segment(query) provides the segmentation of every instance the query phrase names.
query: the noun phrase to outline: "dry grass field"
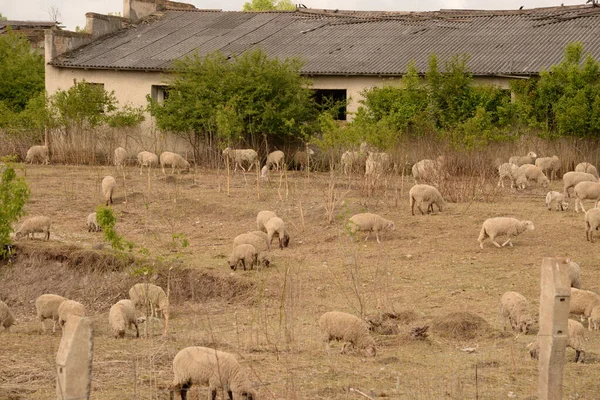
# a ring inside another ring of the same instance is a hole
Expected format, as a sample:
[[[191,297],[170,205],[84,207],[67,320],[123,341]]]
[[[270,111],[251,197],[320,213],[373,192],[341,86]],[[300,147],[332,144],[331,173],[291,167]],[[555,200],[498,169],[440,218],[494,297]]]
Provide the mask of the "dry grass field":
[[[40,334],[34,307],[35,298],[43,293],[57,293],[84,303],[94,318],[93,399],[166,399],[172,378],[171,361],[179,349],[194,345],[215,347],[236,354],[262,399],[360,399],[364,397],[404,399],[537,399],[537,362],[531,360],[525,346],[536,337],[503,331],[498,301],[505,291],[518,291],[529,299],[532,315],[538,312],[540,269],[543,256],[569,256],[581,265],[584,288],[598,290],[600,274],[598,245],[585,241],[583,213],[547,211],[544,203],[545,189],[537,187],[517,192],[509,188],[497,189],[495,180],[478,181],[474,200],[449,204],[440,214],[411,216],[407,195],[413,179],[394,175],[367,197],[362,177],[290,171],[285,177],[275,174],[257,190],[255,173],[232,175],[229,196],[224,171],[204,170],[166,177],[156,168],[149,176],[130,166],[124,176],[111,167],[27,166],[23,172],[33,194],[26,208],[29,215],[47,215],[54,221],[50,241],[23,240],[18,243],[18,254],[11,263],[0,266],[0,296],[14,311],[19,323],[8,332],[0,332],[0,399],[55,399],[54,359],[60,340],[60,332]],[[161,322],[140,325],[143,338],[135,339],[130,331],[124,340],[113,339],[108,323],[108,310],[134,283],[149,279],[165,287],[169,267],[172,307],[168,337],[163,339]],[[397,314],[398,330],[393,334],[374,334],[378,347],[377,357],[365,357],[358,352],[341,355],[339,342],[327,354],[317,323],[320,314],[334,309],[358,315]],[[286,222],[291,238],[289,249],[272,249],[270,268],[231,272],[226,263],[234,236],[254,229],[257,211],[274,209]],[[102,233],[87,233],[85,218],[103,200],[99,183],[105,174],[117,177],[114,209],[119,233],[150,253],[133,260],[90,249],[102,241]],[[573,364],[574,350],[567,349],[568,362],[564,373],[565,399],[599,399],[600,331],[587,332],[585,364]],[[482,251],[476,241],[483,220],[493,216],[512,216],[533,221],[536,228],[517,237],[513,247],[497,248],[487,240]],[[394,221],[397,230],[383,233],[382,242],[349,237],[344,222],[356,212],[374,212]],[[462,323],[450,331],[440,328],[440,320],[454,312],[467,312],[485,319],[474,332]],[[410,338],[411,327],[430,325],[429,337],[421,341]],[[143,262],[157,268],[147,279],[134,273]],[[181,249],[172,235],[185,234],[190,246]],[[328,224],[327,209],[335,198],[333,224]],[[462,180],[449,183],[467,191],[471,189]],[[206,398],[206,387],[189,398]],[[553,181],[550,188],[561,191],[561,181]]]

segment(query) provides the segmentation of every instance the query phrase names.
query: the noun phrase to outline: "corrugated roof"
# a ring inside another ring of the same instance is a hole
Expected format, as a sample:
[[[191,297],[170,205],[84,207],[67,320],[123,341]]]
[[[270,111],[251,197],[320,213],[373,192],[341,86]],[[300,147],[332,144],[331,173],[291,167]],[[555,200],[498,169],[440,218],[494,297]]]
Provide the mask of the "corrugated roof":
[[[248,49],[263,48],[270,56],[282,58],[296,56],[305,61],[302,72],[311,75],[399,75],[404,73],[409,62],[414,60],[420,72],[426,72],[429,55],[433,53],[444,59],[457,54],[470,54],[469,69],[476,75],[532,75],[561,61],[565,44],[575,41],[583,42],[588,53],[600,61],[600,8],[591,5],[503,11],[475,10],[443,10],[432,12],[366,12],[360,11],[300,9],[294,12],[221,12],[197,10],[171,10],[106,37],[100,38],[85,46],[56,58],[50,64],[61,67],[99,69],[148,70],[167,70],[172,61],[197,52],[202,56],[218,50],[226,55],[239,54]]]

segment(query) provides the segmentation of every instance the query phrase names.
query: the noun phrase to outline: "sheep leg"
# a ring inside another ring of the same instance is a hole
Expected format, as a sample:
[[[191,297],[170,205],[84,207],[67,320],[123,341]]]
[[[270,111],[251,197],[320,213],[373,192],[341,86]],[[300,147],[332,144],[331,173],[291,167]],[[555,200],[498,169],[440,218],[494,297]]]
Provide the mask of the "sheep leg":
[[[499,243],[495,241],[495,237],[491,237],[490,235],[490,239],[493,244],[499,248],[502,247]]]
[[[581,350],[576,350],[575,363],[579,362],[583,363],[582,355],[583,351]]]
[[[209,400],[216,400],[217,396],[217,392],[216,388],[214,389],[209,389]]]
[[[136,330],[136,338],[137,338],[141,337],[139,335],[139,330],[137,322],[138,321],[134,322],[133,323]]]
[[[379,243],[381,243],[380,239],[378,235],[378,232],[375,232],[377,241]]]
[[[56,322],[58,321],[54,320],[53,321],[53,326],[52,333],[55,333],[56,329]]]
[[[513,238],[509,237],[508,238],[502,245],[503,248],[506,244],[509,244],[511,248],[512,246],[513,248],[513,245],[511,241],[511,239]]]
[[[233,394],[231,390],[229,390],[227,391],[229,400],[233,400]]]
[[[368,231],[367,235],[366,236],[364,241],[366,242],[368,239],[370,235],[371,231]]]
[[[584,213],[586,212],[586,211],[583,205],[583,201],[581,199],[579,202],[581,208]]]

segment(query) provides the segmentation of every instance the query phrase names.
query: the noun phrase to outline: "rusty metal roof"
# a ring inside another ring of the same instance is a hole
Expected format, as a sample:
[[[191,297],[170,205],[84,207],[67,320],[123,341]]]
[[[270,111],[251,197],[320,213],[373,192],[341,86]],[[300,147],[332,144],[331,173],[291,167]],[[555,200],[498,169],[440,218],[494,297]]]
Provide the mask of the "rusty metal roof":
[[[469,67],[474,75],[534,75],[560,61],[566,44],[575,41],[583,42],[588,53],[600,61],[600,8],[586,5],[521,10],[443,10],[432,12],[368,12],[360,11],[300,9],[290,12],[231,12],[200,10],[170,10],[110,35],[54,59],[51,64],[57,67],[124,70],[167,70],[172,61],[194,53],[205,55],[218,50],[227,55],[238,54],[249,49],[262,48],[272,57],[298,57],[305,61],[302,72],[308,75],[402,75],[409,62],[414,60],[419,71],[426,72],[429,54],[435,53],[442,60],[457,54],[470,54]]]

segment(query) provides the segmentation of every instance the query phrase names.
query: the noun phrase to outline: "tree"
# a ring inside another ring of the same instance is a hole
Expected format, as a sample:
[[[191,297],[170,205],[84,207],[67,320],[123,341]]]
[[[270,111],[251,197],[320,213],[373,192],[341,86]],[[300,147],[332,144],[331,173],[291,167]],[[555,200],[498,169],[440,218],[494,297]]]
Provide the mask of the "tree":
[[[289,0],[252,0],[245,3],[243,7],[243,11],[262,11],[285,10],[295,10],[296,6]]]
[[[29,197],[29,190],[23,177],[18,177],[12,165],[3,165],[0,182],[0,259],[5,258],[10,252],[10,234],[13,230],[13,224],[19,220],[24,214],[24,206]]]
[[[0,21],[4,21],[8,19],[7,17],[3,16],[2,12],[1,14],[0,12]]]

